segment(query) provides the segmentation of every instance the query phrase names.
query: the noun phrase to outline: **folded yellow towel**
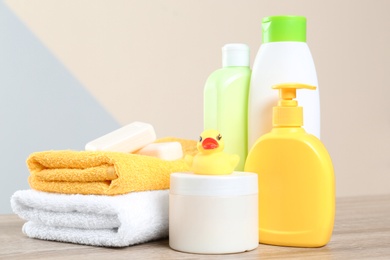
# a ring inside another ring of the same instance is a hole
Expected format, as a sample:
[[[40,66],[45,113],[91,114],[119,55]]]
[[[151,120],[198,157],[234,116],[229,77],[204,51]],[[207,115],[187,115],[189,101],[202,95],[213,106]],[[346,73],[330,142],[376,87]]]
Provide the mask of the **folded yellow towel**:
[[[173,161],[166,161],[156,158],[142,155],[103,151],[74,151],[67,150],[63,151],[50,151],[38,152],[31,154],[27,160],[27,164],[30,171],[29,182],[31,188],[37,190],[48,192],[71,194],[119,195],[135,191],[158,190],[169,188],[170,175],[172,172],[189,171],[189,167],[186,163],[184,159]],[[169,142],[176,141],[181,143],[183,148],[183,154],[195,155],[197,152],[196,145],[196,141],[169,137],[158,140],[156,142]]]

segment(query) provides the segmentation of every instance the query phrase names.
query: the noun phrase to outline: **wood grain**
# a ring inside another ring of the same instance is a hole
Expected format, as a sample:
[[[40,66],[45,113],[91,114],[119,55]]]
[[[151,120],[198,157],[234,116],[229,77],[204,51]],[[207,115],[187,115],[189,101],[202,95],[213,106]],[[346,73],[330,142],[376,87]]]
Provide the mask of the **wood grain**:
[[[238,254],[222,255],[197,255],[178,252],[169,248],[168,240],[162,240],[124,248],[119,249],[96,247],[27,238],[22,232],[22,226],[24,221],[15,215],[0,215],[0,259],[124,259],[230,259],[358,259],[390,259],[390,195],[343,198],[337,199],[336,220],[333,235],[329,244],[321,248],[298,248],[271,246],[260,244],[258,248],[252,251]]]

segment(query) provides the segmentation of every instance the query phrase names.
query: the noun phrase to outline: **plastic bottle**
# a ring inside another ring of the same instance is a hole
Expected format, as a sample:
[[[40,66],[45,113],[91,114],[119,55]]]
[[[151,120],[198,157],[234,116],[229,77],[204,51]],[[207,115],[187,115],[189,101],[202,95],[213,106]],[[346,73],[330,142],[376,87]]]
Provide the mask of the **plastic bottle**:
[[[315,67],[310,50],[306,42],[306,18],[298,16],[271,16],[263,19],[262,24],[262,30],[263,42],[257,54],[254,62],[250,86],[248,102],[248,130],[249,150],[259,137],[268,132],[272,129],[272,107],[277,103],[278,97],[277,93],[269,87],[284,82],[297,82],[317,86],[316,91],[309,91],[300,95],[298,100],[301,105],[306,108],[304,116],[306,130],[320,139],[320,104],[317,77]]]
[[[335,210],[335,194],[334,173],[331,159],[326,149],[319,139],[308,133],[302,128],[303,122],[303,110],[294,99],[296,95],[296,89],[301,88],[313,89],[316,87],[300,84],[288,83],[274,86],[273,89],[280,89],[281,99],[273,110],[273,128],[271,132],[260,137],[249,153],[246,162],[245,171],[258,173],[259,189],[259,239],[260,243],[285,246],[310,247],[318,247],[326,245],[330,239],[333,230]]]
[[[249,65],[249,47],[244,44],[227,44],[222,49],[222,58],[223,68],[219,69],[211,74],[207,80],[204,89],[204,129],[215,129],[220,131],[226,142],[225,152],[239,155],[240,160],[235,170],[239,171],[243,170],[248,149],[247,130],[247,119],[248,95],[251,72]]]

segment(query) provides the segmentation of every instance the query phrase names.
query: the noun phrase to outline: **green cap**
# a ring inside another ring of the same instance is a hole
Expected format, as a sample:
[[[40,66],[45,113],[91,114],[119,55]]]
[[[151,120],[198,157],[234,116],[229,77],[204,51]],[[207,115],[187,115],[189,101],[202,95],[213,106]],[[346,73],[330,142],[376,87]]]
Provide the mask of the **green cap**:
[[[302,42],[306,42],[306,18],[302,16],[271,16],[263,18],[262,23],[262,31],[263,43],[273,42],[290,41]]]

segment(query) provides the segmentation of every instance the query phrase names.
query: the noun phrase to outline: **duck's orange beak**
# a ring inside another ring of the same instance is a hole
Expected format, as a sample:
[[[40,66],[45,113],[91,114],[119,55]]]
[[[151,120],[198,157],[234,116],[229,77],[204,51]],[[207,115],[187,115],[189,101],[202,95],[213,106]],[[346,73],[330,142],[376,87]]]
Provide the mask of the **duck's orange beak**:
[[[205,150],[209,150],[213,149],[218,148],[219,144],[218,143],[215,139],[211,138],[207,138],[202,142],[202,146]]]

